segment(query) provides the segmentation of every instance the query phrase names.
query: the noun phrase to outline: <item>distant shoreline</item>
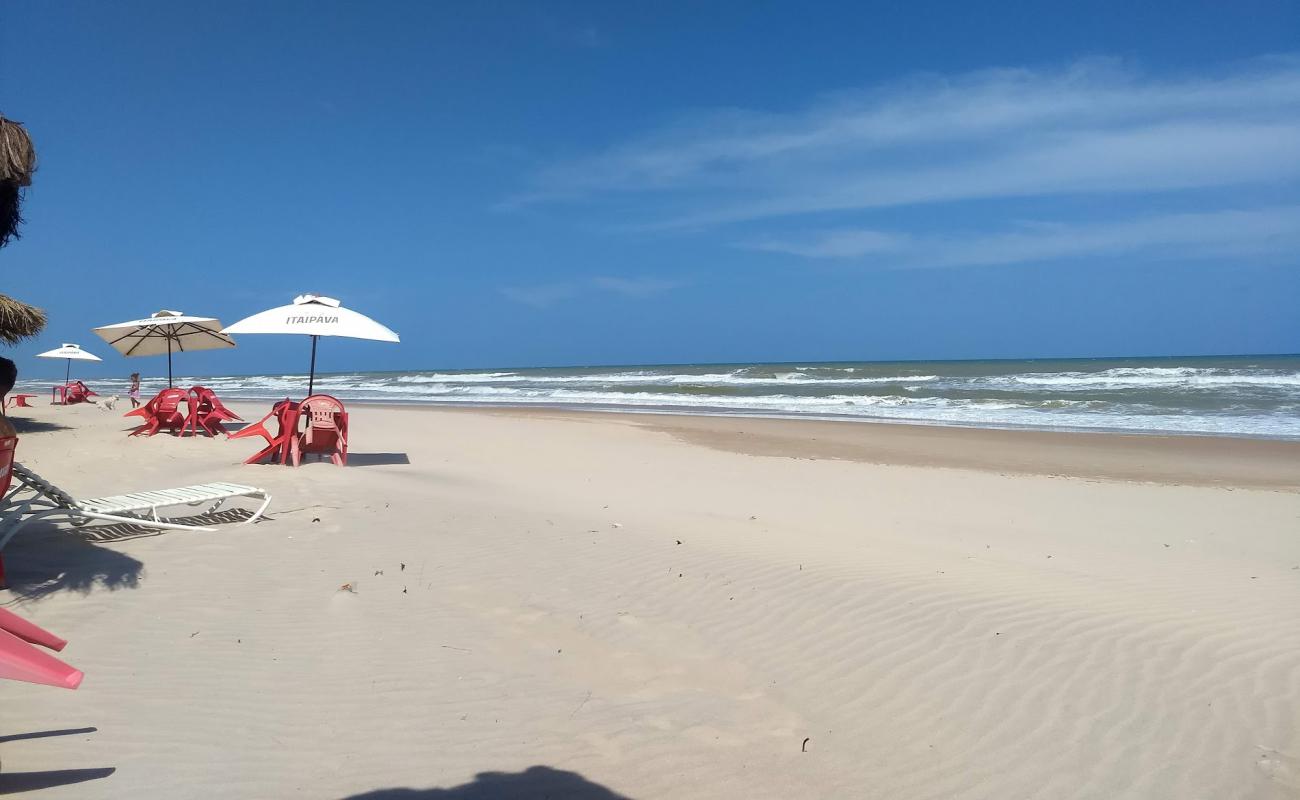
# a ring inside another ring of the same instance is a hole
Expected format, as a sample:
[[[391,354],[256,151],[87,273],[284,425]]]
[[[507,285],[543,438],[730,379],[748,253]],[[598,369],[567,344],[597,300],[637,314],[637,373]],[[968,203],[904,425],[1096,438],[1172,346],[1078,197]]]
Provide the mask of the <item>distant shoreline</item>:
[[[1228,433],[1181,431],[1146,431],[1118,428],[1089,428],[1062,426],[1058,427],[1005,424],[989,424],[888,418],[851,415],[781,414],[720,409],[715,411],[704,409],[679,410],[671,408],[601,406],[534,403],[524,404],[440,401],[347,400],[347,405],[400,409],[491,411],[545,415],[549,413],[617,415],[714,419],[761,420],[792,422],[848,423],[897,427],[927,428],[1018,433],[1041,433],[1067,435],[1093,435],[1183,439],[1196,438],[1295,443],[1300,444],[1300,437]],[[272,398],[231,396],[228,400],[242,404],[271,402]]]
[[[1249,488],[1300,492],[1300,440],[1184,434],[1173,435],[1029,429],[1005,429],[886,421],[884,425],[861,419],[832,420],[739,415],[631,412],[582,408],[479,406],[356,402],[347,405],[383,412],[387,416],[458,414],[476,418],[489,417],[582,424],[620,424],[662,433],[689,443],[746,455],[816,460],[830,460],[900,466],[952,468],[991,472],[1157,484]],[[243,400],[231,403],[252,422],[258,409],[267,408],[252,401]]]

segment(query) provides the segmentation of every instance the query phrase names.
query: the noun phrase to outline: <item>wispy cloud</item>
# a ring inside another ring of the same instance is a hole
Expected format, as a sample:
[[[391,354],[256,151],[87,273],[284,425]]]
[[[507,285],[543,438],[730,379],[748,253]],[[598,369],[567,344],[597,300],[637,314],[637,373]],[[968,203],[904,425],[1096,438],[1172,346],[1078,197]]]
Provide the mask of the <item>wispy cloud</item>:
[[[728,109],[700,113],[604,151],[547,166],[533,176],[532,186],[514,199],[520,203],[587,202],[618,194],[638,199],[648,228],[698,227],[790,216],[982,199],[1099,193],[1159,192],[1292,181],[1300,177],[1300,59],[1276,57],[1241,66],[1229,72],[1159,81],[1105,60],[1085,61],[1059,71],[1012,69],[920,78],[881,88],[829,97],[800,110],[780,114]]]
[[[610,44],[609,38],[593,24],[586,24],[570,29],[569,38],[571,42],[581,47],[596,49],[605,47]]]
[[[637,299],[651,297],[689,285],[685,280],[650,277],[627,277],[597,276],[589,279],[527,286],[515,286],[503,287],[499,290],[510,300],[538,308],[547,308],[585,293],[604,292]]]
[[[596,288],[612,292],[629,297],[648,297],[656,295],[682,287],[686,285],[685,281],[648,277],[628,278],[599,276],[593,279],[593,283]]]
[[[1300,205],[1248,210],[1231,210],[1151,216],[1129,220],[1083,224],[1025,223],[1014,230],[983,234],[913,236],[870,230],[840,230],[820,232],[796,239],[767,239],[741,244],[747,248],[821,259],[851,259],[886,267],[945,267],[1047,262],[1098,256],[1141,255],[1147,258],[1184,259],[1251,257],[1293,253],[1300,249]]]
[[[537,308],[545,308],[567,299],[577,294],[579,290],[575,285],[561,283],[552,283],[527,286],[510,286],[500,288],[501,293],[513,301]]]
[[[596,50],[608,47],[612,44],[612,40],[606,32],[593,23],[562,19],[545,14],[540,8],[534,9],[538,14],[535,25],[542,34],[553,42],[562,46]]]

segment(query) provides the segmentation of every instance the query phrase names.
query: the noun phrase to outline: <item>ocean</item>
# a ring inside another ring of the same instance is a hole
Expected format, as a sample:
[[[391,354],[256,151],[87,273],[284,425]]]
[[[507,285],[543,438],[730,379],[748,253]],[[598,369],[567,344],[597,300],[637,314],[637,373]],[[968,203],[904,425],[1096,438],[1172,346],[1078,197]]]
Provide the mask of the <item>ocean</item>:
[[[1242,356],[1228,357],[1031,360],[715,364],[373,372],[317,375],[316,390],[345,400],[438,405],[540,406],[670,413],[696,413],[873,420],[984,427],[1208,434],[1300,439],[1300,356]],[[178,379],[178,385],[205,384],[227,399],[274,399],[305,394],[304,374],[238,376],[197,376]],[[48,382],[22,382],[42,389],[48,392]]]

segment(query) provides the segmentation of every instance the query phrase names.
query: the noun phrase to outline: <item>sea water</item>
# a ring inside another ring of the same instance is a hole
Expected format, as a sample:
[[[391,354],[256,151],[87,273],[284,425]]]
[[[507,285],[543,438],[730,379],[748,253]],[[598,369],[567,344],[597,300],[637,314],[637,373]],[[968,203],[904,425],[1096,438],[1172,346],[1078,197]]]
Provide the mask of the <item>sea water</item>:
[[[1244,356],[1230,357],[1039,360],[707,364],[375,372],[317,375],[315,389],[343,400],[415,404],[537,406],[673,413],[698,413],[877,420],[988,427],[1022,427],[1300,438],[1300,356]],[[233,376],[194,376],[178,379],[177,385],[203,383],[227,399],[268,400],[305,394],[304,374]]]

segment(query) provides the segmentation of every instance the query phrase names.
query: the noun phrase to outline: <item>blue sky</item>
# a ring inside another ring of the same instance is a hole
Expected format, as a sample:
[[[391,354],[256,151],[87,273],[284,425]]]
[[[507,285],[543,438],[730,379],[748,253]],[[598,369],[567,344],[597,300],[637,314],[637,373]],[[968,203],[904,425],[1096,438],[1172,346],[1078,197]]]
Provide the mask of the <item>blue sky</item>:
[[[50,311],[48,334],[15,352],[25,375],[61,372],[28,356],[75,340],[109,359],[84,374],[164,373],[162,359],[125,361],[109,353],[88,328],[171,308],[233,321],[308,290],[333,295],[402,333],[401,346],[330,340],[320,351],[323,370],[765,360],[963,358],[1300,351],[1300,13],[1291,2],[1007,3],[216,3],[22,2],[0,7],[0,111],[29,125],[41,158],[22,239],[0,251],[5,291]],[[184,356],[179,373],[302,371],[308,344],[288,338],[246,336],[237,350]]]

